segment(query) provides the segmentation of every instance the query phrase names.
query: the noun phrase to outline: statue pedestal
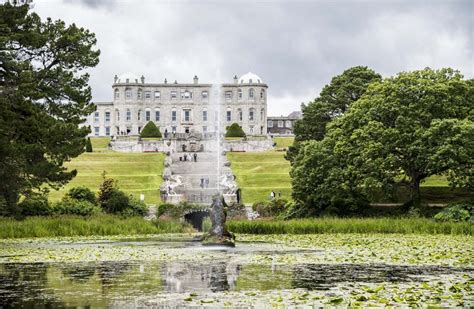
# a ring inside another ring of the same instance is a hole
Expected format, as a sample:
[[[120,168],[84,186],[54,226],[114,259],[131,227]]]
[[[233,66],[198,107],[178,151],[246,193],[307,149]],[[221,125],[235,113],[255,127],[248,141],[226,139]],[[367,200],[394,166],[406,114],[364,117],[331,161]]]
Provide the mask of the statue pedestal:
[[[172,204],[176,205],[183,201],[183,195],[181,194],[177,194],[175,195],[168,195],[166,199],[166,202]]]
[[[223,194],[223,196],[224,200],[227,205],[236,204],[237,202],[237,194]]]

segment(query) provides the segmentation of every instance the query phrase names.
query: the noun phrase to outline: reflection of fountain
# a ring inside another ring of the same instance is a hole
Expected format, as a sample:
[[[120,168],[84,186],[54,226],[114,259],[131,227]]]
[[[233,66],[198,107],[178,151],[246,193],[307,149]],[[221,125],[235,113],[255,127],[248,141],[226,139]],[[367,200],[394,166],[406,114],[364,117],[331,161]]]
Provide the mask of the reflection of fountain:
[[[212,224],[211,231],[210,229],[209,233],[203,236],[203,245],[221,245],[234,247],[235,245],[234,239],[235,239],[234,235],[227,230],[225,225],[226,219],[225,204],[222,196],[218,194],[213,197],[213,201],[211,207],[210,216]]]

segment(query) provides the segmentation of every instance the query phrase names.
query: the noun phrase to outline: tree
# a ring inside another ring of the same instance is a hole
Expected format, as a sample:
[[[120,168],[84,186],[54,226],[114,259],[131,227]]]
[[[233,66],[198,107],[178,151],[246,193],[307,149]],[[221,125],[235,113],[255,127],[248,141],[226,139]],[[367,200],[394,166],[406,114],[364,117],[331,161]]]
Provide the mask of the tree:
[[[47,19],[44,23],[36,13],[28,13],[28,5],[14,6],[7,3],[0,6],[0,91],[0,187],[0,204],[5,204],[10,215],[19,213],[16,204],[20,195],[38,191],[46,183],[55,188],[62,186],[76,175],[76,170],[68,171],[62,164],[84,152],[88,127],[80,126],[84,121],[85,117],[95,110],[95,106],[91,103],[91,90],[88,84],[89,74],[83,73],[84,69],[97,65],[100,52],[92,49],[96,43],[95,35],[86,30],[75,25],[66,26],[64,22]]]
[[[411,192],[409,205],[417,206],[421,205],[420,184],[424,179],[433,175],[446,175],[451,186],[474,188],[474,84],[472,80],[464,80],[460,73],[451,69],[432,70],[428,68],[420,71],[403,72],[394,77],[370,85],[366,93],[341,117],[329,124],[327,134],[323,140],[306,143],[298,154],[291,172],[294,191],[294,199],[307,207],[312,205],[314,196],[318,197],[334,190],[338,192],[352,192],[355,197],[366,196],[372,190],[382,190],[386,192],[399,185],[406,186]]]
[[[312,102],[307,105],[302,104],[303,118],[295,123],[294,129],[295,139],[293,146],[290,146],[286,158],[292,162],[298,150],[299,145],[302,141],[315,140],[322,140],[325,136],[327,124],[333,119],[341,116],[347,111],[351,104],[359,99],[365,92],[370,84],[374,82],[381,81],[381,75],[376,73],[367,67],[361,66],[357,66],[346,70],[340,75],[333,77],[330,83],[323,88],[319,96]]]
[[[225,137],[245,137],[245,133],[241,127],[236,123],[232,123],[231,125],[226,127],[226,133]]]
[[[162,135],[158,127],[151,121],[149,121],[141,131],[140,135],[143,139],[145,137],[156,138],[161,138],[162,136]]]
[[[86,143],[86,152],[93,152],[92,144],[90,138],[91,137],[88,137]]]

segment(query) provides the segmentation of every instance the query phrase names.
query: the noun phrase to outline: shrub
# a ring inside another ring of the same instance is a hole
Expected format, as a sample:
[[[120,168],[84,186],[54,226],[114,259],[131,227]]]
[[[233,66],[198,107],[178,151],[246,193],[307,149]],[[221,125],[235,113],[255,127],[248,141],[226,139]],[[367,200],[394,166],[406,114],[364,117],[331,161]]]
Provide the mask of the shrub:
[[[230,124],[232,125],[226,127],[226,133],[225,137],[245,137],[245,134],[243,130],[237,123]]]
[[[86,152],[93,152],[92,144],[89,136],[86,141]]]
[[[162,136],[162,135],[158,127],[151,121],[149,121],[141,131],[140,136],[140,137],[144,138],[148,137],[157,138],[161,138]]]
[[[202,222],[202,224],[201,228],[203,233],[207,233],[211,230],[212,226],[212,222],[210,218],[211,217],[205,217]]]
[[[175,208],[175,205],[167,203],[165,203],[158,206],[157,211],[156,217],[158,218],[162,216],[163,215],[169,215],[169,211],[174,208]]]
[[[106,178],[106,175],[105,170],[102,175],[103,179],[103,180],[99,188],[98,196],[98,200],[99,206],[101,206],[104,210],[107,206],[105,205],[110,198],[113,192],[118,190],[117,187],[116,182],[114,179],[110,178]]]
[[[130,202],[129,198],[124,192],[117,189],[115,189],[110,193],[109,197],[102,205],[103,210],[108,213],[122,213],[125,209],[129,207]]]
[[[52,208],[48,201],[47,196],[40,194],[32,194],[25,197],[25,199],[21,202],[19,204],[20,209],[23,216],[47,216],[52,214]]]
[[[101,208],[87,200],[79,200],[71,198],[67,196],[59,202],[54,205],[54,213],[60,215],[68,215],[89,216],[98,214],[102,212]]]
[[[88,188],[84,186],[80,186],[72,188],[71,188],[67,194],[65,195],[73,199],[80,201],[87,201],[95,205],[96,205],[97,201],[96,197],[94,192],[93,192]]]
[[[243,218],[247,218],[247,212],[245,208],[245,206],[246,205],[234,203],[236,204],[232,204],[227,207],[227,218],[230,219]]]
[[[474,202],[470,201],[465,201],[461,202],[456,202],[448,204],[448,206],[440,212],[434,216],[434,219],[438,221],[451,221],[455,222],[468,221],[474,221]]]
[[[253,203],[252,208],[253,210],[258,212],[258,214],[262,217],[275,217],[281,215],[285,212],[286,208],[286,204],[288,204],[288,201],[284,199],[274,199],[270,201],[261,202]]]
[[[130,217],[137,216],[143,217],[147,215],[148,213],[148,208],[145,203],[133,197],[129,197],[129,203],[126,209],[124,209],[121,213],[122,216]]]

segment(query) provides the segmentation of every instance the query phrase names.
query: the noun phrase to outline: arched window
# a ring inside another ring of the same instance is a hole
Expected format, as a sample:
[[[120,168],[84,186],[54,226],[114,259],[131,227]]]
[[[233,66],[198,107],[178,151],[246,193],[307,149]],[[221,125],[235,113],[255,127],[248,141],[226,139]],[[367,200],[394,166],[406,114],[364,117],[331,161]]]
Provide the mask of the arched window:
[[[254,90],[255,89],[251,88],[249,90],[249,99],[254,99]]]
[[[140,121],[141,119],[141,114],[142,112],[139,108],[137,115],[137,120]]]
[[[261,89],[260,95],[260,99],[264,99],[265,97],[265,90],[263,89]]]
[[[138,100],[141,100],[142,98],[142,91],[143,90],[139,89],[138,88],[137,95]]]
[[[127,109],[126,114],[126,119],[127,121],[131,121],[131,110],[129,109]]]
[[[243,121],[243,112],[241,108],[238,109],[239,121]]]
[[[226,111],[226,120],[227,122],[231,122],[232,120],[232,112],[230,107],[228,107]]]
[[[242,89],[238,89],[238,99],[241,100],[242,98]]]
[[[262,108],[260,114],[260,119],[263,121],[265,113],[265,109]]]
[[[115,110],[116,120],[117,122],[120,121],[120,113],[118,109]]]
[[[255,110],[254,108],[250,108],[249,111],[249,120],[252,121],[253,121],[255,117],[254,118]]]
[[[131,99],[132,97],[132,90],[130,88],[126,88],[125,91],[125,98],[127,99]]]
[[[119,89],[115,89],[114,93],[115,93],[114,97],[116,98],[114,99],[119,99],[120,97]]]

